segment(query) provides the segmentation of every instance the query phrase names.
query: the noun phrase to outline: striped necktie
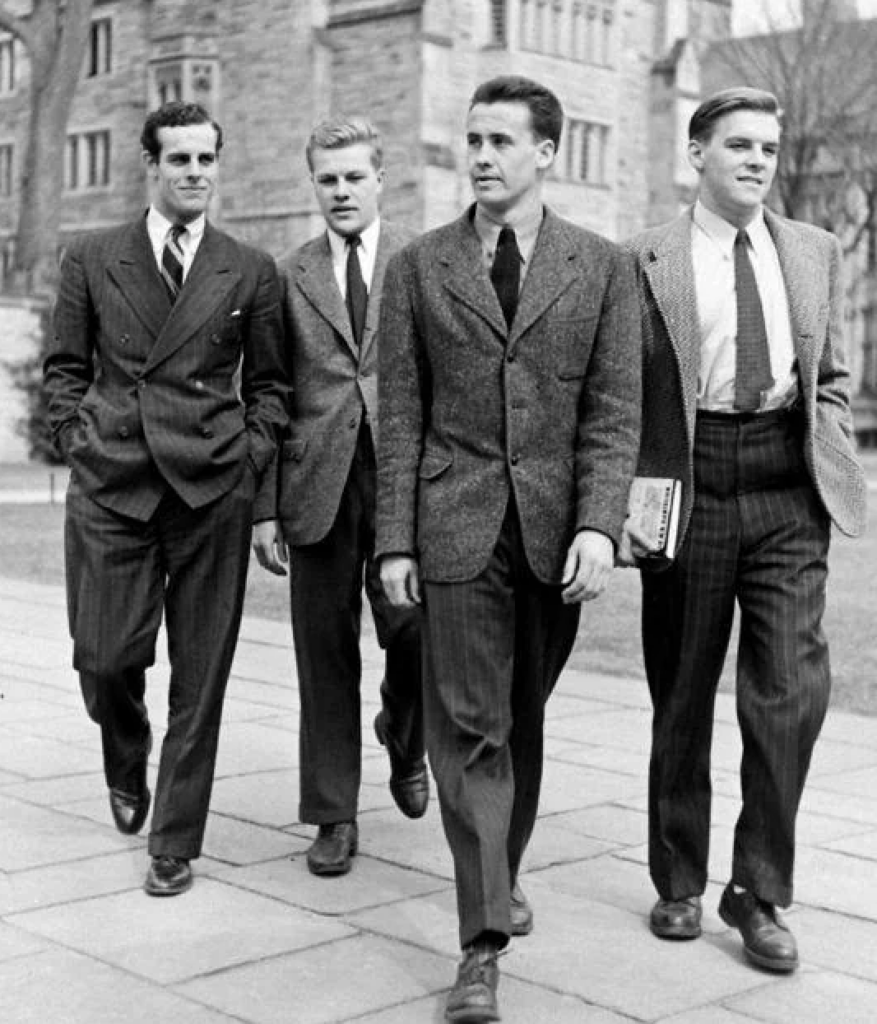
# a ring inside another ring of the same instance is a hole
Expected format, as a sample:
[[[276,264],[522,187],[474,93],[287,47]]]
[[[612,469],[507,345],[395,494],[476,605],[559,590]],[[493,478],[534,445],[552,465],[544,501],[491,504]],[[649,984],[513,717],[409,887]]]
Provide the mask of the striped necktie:
[[[176,300],[183,285],[184,267],[184,257],[180,240],[187,230],[183,224],[174,224],[168,233],[162,253],[161,266],[161,274],[172,302]]]
[[[735,239],[734,252],[737,316],[737,344],[734,407],[741,411],[756,411],[760,406],[763,393],[773,387],[774,381],[771,371],[769,346],[762,306],[752,265],[748,252],[750,243],[746,230],[739,230]]]

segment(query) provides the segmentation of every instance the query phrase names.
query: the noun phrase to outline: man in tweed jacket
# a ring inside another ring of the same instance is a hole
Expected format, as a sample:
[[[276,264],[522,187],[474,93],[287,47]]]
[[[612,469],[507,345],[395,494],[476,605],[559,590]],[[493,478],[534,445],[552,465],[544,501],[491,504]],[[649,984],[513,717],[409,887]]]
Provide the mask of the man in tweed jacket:
[[[217,174],[222,132],[200,105],[174,102],[148,116],[141,139],[153,199],[147,214],[131,224],[78,240],[65,256],[45,379],[51,425],[58,447],[71,469],[65,534],[69,614],[75,659],[88,712],[100,724],[112,815],[121,832],[138,832],[151,805],[146,766],[153,738],[144,697],[146,668],[153,663],[158,626],[165,615],[171,668],[168,726],[162,747],[149,842],[152,859],[145,886],[152,895],[175,895],[191,885],[190,860],[200,855],[211,790],[223,699],[238,633],[246,581],[254,491],[285,421],[287,396],[277,275],[270,256],[240,244],[205,221]]]
[[[640,328],[632,261],[617,246],[554,215],[541,204],[541,184],[555,157],[563,115],[556,96],[538,83],[510,76],[485,83],[474,94],[467,125],[469,171],[477,202],[463,216],[406,247],[388,266],[381,325],[378,543],[384,583],[393,601],[404,606],[422,601],[425,611],[425,700],[427,743],[455,868],[463,959],[447,1008],[448,1020],[496,1020],[497,951],[534,924],[517,878],[535,820],[541,783],[544,706],[573,646],[582,602],[597,597],[605,587],[622,527],[639,441]]]
[[[822,631],[830,518],[845,534],[859,534],[865,521],[865,481],[854,451],[844,346],[840,247],[836,238],[817,228],[778,217],[762,207],[776,169],[781,132],[776,98],[753,89],[734,89],[705,100],[690,121],[689,159],[700,176],[700,197],[694,208],[669,224],[649,231],[628,243],[639,259],[645,348],[643,432],[638,474],[681,479],[683,492],[679,554],[671,565],[643,561],[643,651],[654,710],[649,803],[649,869],[660,898],[651,912],[651,930],[662,938],[696,938],[701,930],[701,896],[707,883],[710,818],[710,750],[715,694],[729,640],[736,599],[741,611],[737,680],[738,717],[743,741],[741,812],[736,825],[731,881],[718,908],[724,921],[740,930],[748,958],[768,970],[791,971],[798,963],[796,942],[775,909],[791,902],[796,815],[813,749],[827,707],[830,684],[828,650]],[[769,361],[760,389],[746,402],[746,356],[755,321]],[[753,268],[761,320],[753,321],[745,260]]]

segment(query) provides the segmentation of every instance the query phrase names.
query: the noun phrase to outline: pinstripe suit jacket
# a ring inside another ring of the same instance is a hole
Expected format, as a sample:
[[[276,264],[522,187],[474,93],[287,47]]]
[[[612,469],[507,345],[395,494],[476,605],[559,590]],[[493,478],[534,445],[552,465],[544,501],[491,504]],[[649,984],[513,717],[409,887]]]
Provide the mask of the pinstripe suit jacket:
[[[279,263],[283,301],[286,353],[293,393],[289,425],[278,456],[263,481],[255,505],[255,519],[279,518],[286,542],[299,546],[319,542],[328,532],[334,522],[355,453],[360,424],[367,417],[376,446],[378,439],[377,383],[379,338],[378,328],[385,271],[390,256],[415,236],[411,230],[382,221],[371,283],[361,346],[358,350],[353,337],[348,311],[336,281],[328,238],[325,233],[309,241]]]
[[[82,238],[66,254],[54,317],[54,335],[44,367],[50,422],[58,446],[83,490],[102,506],[144,520],[154,509],[166,483],[193,509],[202,506],[230,490],[239,479],[248,459],[259,474],[273,455],[277,433],[286,421],[287,387],[282,352],[282,332],[277,275],[270,257],[207,225],[181,294],[172,306],[161,279],[147,233],[145,217],[131,224]]]
[[[509,330],[483,260],[482,244],[471,222],[471,213],[416,240],[390,261],[381,318],[379,400],[382,430],[379,457],[377,552],[417,555],[423,577],[431,581],[461,581],[475,577],[486,564],[496,544],[511,490],[516,500],[528,562],[536,575],[545,582],[559,583],[568,547],[576,530],[588,528],[619,538],[639,442],[640,398],[640,331],[633,261],[615,245],[546,211],[512,325]]]
[[[842,258],[838,239],[819,228],[783,218],[765,210],[766,222],[776,247],[786,285],[800,388],[806,417],[805,460],[816,489],[829,515],[843,533],[858,536],[867,520],[864,473],[855,453],[849,397],[849,375],[844,356]],[[644,333],[643,426],[638,474],[677,477],[683,481],[683,508],[680,541],[688,524],[693,500],[693,447],[701,343],[691,246],[691,211],[668,224],[648,230],[626,244],[637,257]]]

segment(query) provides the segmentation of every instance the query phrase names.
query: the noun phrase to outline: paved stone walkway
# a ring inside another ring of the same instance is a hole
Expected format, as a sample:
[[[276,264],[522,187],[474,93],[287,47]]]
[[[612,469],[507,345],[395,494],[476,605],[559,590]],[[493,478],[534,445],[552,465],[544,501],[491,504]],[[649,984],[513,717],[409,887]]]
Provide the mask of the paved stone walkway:
[[[297,705],[289,639],[285,625],[246,620],[229,690],[206,846],[192,891],[176,899],[151,900],[140,889],[147,862],[144,838],[121,836],[112,828],[102,776],[97,730],[85,716],[71,669],[62,590],[0,579],[0,1022],[47,1024],[228,1024],[439,1024],[458,955],[451,867],[434,800],[425,819],[411,823],[397,813],[388,792],[386,758],[366,727],[360,853],[350,876],[320,880],[308,874],[303,856],[312,830],[297,823]],[[715,801],[711,883],[705,899],[705,937],[677,945],[653,939],[646,924],[653,895],[645,867],[645,788],[649,717],[643,681],[602,676],[573,667],[565,673],[550,708],[543,809],[522,882],[536,910],[536,930],[503,957],[500,996],[504,1024],[618,1024],[627,1020],[683,1024],[741,1024],[745,1022],[871,1024],[877,1019],[877,720],[832,712],[817,753],[800,820],[797,905],[787,916],[799,939],[803,968],[792,977],[775,977],[745,965],[737,935],[723,926],[715,911],[730,859],[731,831],[737,807],[739,748],[732,701],[720,695],[715,742]],[[366,726],[374,713],[379,674],[378,649],[368,642],[365,659]],[[165,719],[166,661],[152,672],[149,700],[156,726]]]

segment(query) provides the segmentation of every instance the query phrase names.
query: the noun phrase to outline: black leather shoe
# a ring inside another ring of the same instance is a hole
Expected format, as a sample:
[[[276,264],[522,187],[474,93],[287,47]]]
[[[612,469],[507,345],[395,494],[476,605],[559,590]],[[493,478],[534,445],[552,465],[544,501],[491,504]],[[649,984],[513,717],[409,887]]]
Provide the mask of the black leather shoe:
[[[385,719],[383,712],[379,712],[374,721],[375,735],[381,745],[387,749],[391,765],[390,791],[400,811],[406,816],[413,819],[422,817],[427,808],[429,797],[429,778],[425,760],[421,758],[412,762],[399,756],[388,736]]]
[[[345,874],[350,871],[352,858],[356,855],[358,848],[358,829],[355,821],[320,824],[317,838],[308,850],[306,857],[308,868],[315,875],[329,876]]]
[[[180,894],[191,888],[193,881],[189,860],[171,856],[157,856],[153,858],[144,883],[144,889],[151,896],[172,896]]]
[[[532,932],[534,925],[533,911],[519,884],[516,883],[512,890],[510,900],[511,922],[511,936],[525,936]]]
[[[448,997],[445,1016],[447,1020],[456,1024],[481,1024],[500,1020],[496,995],[499,978],[497,959],[499,952],[494,944],[477,942],[464,950],[463,960],[459,967],[455,983]]]
[[[739,930],[742,936],[745,954],[756,965],[771,971],[787,973],[795,970],[798,966],[798,956],[796,940],[788,928],[778,915],[775,906],[744,890],[736,892],[730,884],[724,891],[719,906],[719,915],[726,924]]]
[[[693,896],[680,900],[659,900],[652,909],[650,915],[650,926],[652,933],[658,937],[668,939],[695,939],[701,935],[702,906],[700,896]]]
[[[135,834],[139,832],[148,816],[151,800],[151,793],[147,788],[140,794],[131,794],[118,789],[110,788],[109,793],[109,801],[113,820],[118,831],[124,834]]]

